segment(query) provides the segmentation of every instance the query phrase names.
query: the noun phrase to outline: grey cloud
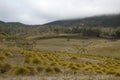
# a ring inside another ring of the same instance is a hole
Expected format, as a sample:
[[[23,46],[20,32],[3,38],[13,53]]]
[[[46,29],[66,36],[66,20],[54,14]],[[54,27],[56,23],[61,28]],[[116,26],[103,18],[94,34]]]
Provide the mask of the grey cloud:
[[[56,20],[65,19],[77,18],[81,18],[90,16],[106,14],[110,14],[119,13],[120,11],[120,0],[0,0],[0,20],[2,20],[8,22],[14,21],[15,22],[21,22],[27,24],[41,24]]]

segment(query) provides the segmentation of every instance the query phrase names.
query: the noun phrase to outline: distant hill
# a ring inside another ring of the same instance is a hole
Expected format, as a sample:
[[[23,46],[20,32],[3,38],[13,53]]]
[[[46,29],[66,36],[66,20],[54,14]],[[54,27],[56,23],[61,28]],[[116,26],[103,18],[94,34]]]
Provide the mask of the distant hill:
[[[2,21],[0,21],[0,24],[4,24],[4,22]]]
[[[4,25],[8,24],[6,25],[11,25],[15,26],[13,25],[17,26],[15,25],[20,26],[90,26],[88,27],[92,26],[97,27],[95,26],[109,27],[120,27],[120,14],[116,15],[105,15],[99,16],[89,17],[81,19],[76,19],[64,20],[60,20],[48,23],[47,23],[43,25],[26,25],[22,23],[18,22],[6,22],[0,21],[0,24],[6,24]]]
[[[15,26],[13,25],[17,26],[15,25],[20,26],[25,26],[25,24],[18,22],[6,22],[0,21],[0,24],[5,25],[12,25]]]
[[[5,24],[17,25],[25,25],[25,24],[18,22],[8,22]]]
[[[57,25],[61,26],[59,25],[64,26],[96,26],[111,27],[116,27],[120,26],[120,14],[118,15],[109,15],[97,16],[91,17],[80,19],[67,20],[63,20],[55,21],[50,23],[44,24],[47,25],[55,25],[53,26]]]
[[[14,36],[16,34],[24,34],[28,31],[29,27],[32,27],[28,25],[27,25],[17,22],[6,22],[0,21],[0,37],[5,37],[6,35],[5,34],[9,35],[13,35]],[[28,27],[28,28],[27,29],[27,27]],[[31,30],[32,30],[32,29],[31,28]]]

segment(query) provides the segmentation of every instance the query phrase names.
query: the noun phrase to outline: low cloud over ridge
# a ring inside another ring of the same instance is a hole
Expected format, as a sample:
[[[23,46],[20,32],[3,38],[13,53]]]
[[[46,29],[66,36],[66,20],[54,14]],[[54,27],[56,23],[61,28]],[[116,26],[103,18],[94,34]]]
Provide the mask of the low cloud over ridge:
[[[2,20],[8,22],[21,22],[27,24],[43,24],[51,21],[65,19],[77,18],[81,18],[90,16],[106,14],[112,14],[119,13],[120,11],[120,0],[0,0],[0,20]]]

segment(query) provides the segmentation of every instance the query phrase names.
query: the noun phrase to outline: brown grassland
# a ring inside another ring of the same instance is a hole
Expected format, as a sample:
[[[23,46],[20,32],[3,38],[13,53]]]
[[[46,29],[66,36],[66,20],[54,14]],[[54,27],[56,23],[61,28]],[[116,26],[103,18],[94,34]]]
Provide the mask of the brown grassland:
[[[21,40],[16,41],[12,40],[11,41],[3,40],[5,41],[0,41],[0,80],[120,80],[120,40],[96,39],[98,38],[82,39],[77,39],[57,38],[53,38],[51,39],[36,39],[38,40],[31,39]]]

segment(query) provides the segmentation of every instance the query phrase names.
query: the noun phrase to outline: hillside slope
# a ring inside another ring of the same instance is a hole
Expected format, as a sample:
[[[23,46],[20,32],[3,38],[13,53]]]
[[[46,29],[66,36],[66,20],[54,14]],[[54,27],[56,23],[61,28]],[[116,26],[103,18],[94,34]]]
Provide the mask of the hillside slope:
[[[61,26],[59,25],[64,26],[74,26],[72,25],[79,26],[101,26],[108,27],[106,26],[112,27],[116,27],[120,26],[120,14],[118,15],[108,15],[98,16],[90,17],[82,19],[75,19],[71,20],[73,19],[69,20],[63,20],[55,21],[50,23],[44,24],[47,25],[57,25]]]
[[[0,20],[0,24],[3,24],[5,22],[1,21]]]

